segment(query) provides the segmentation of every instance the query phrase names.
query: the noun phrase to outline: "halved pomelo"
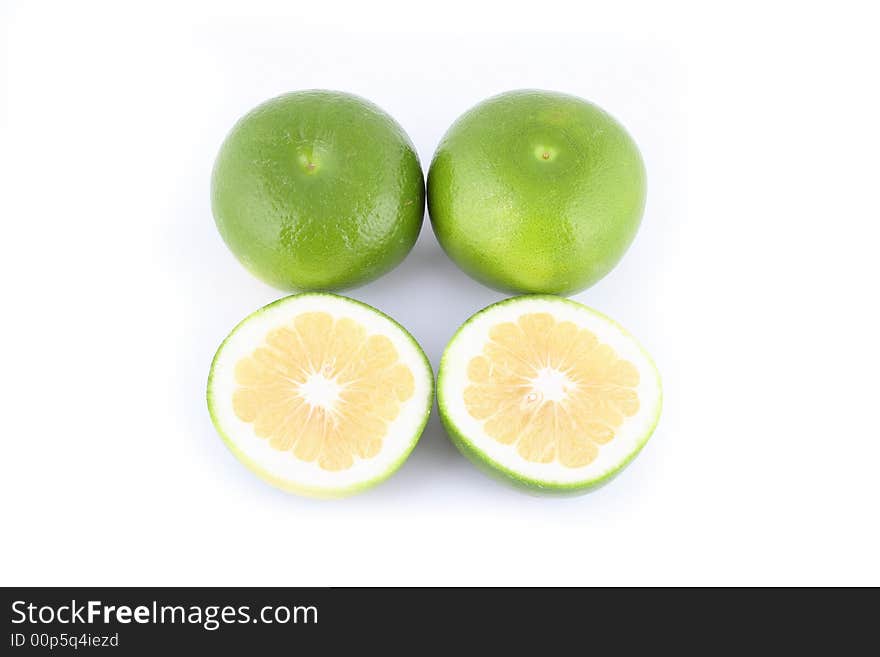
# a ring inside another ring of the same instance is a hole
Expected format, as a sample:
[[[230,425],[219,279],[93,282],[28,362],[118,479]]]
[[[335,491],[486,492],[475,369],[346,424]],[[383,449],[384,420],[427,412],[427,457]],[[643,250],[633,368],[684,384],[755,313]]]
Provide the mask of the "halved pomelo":
[[[237,325],[217,350],[209,376],[207,394],[208,407],[216,429],[236,457],[263,479],[283,490],[316,497],[339,497],[357,493],[386,479],[399,468],[415,446],[427,422],[433,398],[433,374],[425,354],[411,335],[393,320],[368,305],[341,296],[324,293],[309,293],[286,297],[256,311]]]
[[[460,451],[478,465],[513,482],[540,491],[583,492],[603,484],[629,463],[644,446],[658,422],[662,403],[660,376],[650,357],[624,329],[605,316],[581,304],[556,296],[528,295],[496,303],[473,315],[457,332],[444,351],[438,376],[438,401],[442,421]]]

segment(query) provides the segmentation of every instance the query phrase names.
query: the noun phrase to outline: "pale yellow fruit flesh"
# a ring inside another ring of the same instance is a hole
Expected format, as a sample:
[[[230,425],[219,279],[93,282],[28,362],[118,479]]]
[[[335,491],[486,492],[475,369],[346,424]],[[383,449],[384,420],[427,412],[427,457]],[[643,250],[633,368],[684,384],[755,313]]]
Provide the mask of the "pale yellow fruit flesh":
[[[596,459],[603,445],[612,441],[620,427],[639,411],[639,372],[631,362],[619,357],[611,347],[600,342],[594,333],[569,321],[558,321],[549,313],[529,313],[520,316],[516,322],[502,322],[491,327],[489,337],[480,354],[469,360],[467,371],[468,384],[463,393],[465,406],[471,417],[482,422],[485,433],[500,443],[514,446],[521,457],[529,462],[546,463],[557,462],[568,468],[584,467]]]
[[[315,463],[324,470],[338,471],[350,468],[357,459],[369,459],[379,453],[391,422],[399,415],[401,405],[414,395],[414,379],[411,369],[402,363],[390,339],[382,335],[369,335],[364,326],[349,318],[333,316],[325,312],[307,312],[299,315],[286,325],[274,328],[266,334],[262,345],[236,363],[233,409],[239,419],[252,425],[254,433],[267,441],[272,448],[289,453],[292,458]]]

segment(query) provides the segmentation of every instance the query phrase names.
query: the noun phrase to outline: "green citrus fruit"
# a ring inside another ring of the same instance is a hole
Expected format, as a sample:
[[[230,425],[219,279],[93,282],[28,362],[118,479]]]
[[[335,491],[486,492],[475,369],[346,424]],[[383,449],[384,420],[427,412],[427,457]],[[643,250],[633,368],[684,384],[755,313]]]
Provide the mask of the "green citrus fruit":
[[[438,378],[438,404],[442,422],[460,451],[485,471],[534,491],[571,493],[586,492],[610,480],[634,458],[649,439],[659,419],[662,403],[660,375],[650,357],[622,327],[594,310],[564,298],[546,295],[528,295],[502,301],[475,314],[453,336],[442,357]]]
[[[316,497],[340,497],[360,492],[386,479],[401,466],[416,444],[428,419],[433,399],[433,373],[422,349],[401,326],[369,305],[329,293],[306,293],[283,298],[253,313],[236,326],[217,351],[209,375],[207,397],[209,411],[217,431],[238,459],[263,479],[287,491]]]
[[[235,125],[221,147],[212,175],[212,208],[217,226],[228,247],[248,269],[267,283],[283,289],[338,289],[366,283],[397,266],[411,249],[419,233],[424,212],[424,181],[417,154],[405,132],[390,116],[371,103],[354,95],[328,91],[301,91],[270,99],[247,114]]]
[[[461,116],[447,132],[434,155],[428,177],[428,209],[435,233],[445,252],[466,272],[483,283],[505,291],[540,293],[570,294],[594,284],[617,264],[636,234],[644,210],[646,186],[644,166],[638,148],[622,126],[598,107],[574,96],[544,91],[522,90],[499,95],[482,102]]]

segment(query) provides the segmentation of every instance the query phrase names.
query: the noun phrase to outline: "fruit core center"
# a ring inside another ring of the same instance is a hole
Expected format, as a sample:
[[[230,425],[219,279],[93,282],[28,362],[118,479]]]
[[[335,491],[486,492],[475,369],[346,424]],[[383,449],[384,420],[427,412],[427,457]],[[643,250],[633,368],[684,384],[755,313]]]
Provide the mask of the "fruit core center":
[[[299,386],[298,391],[301,397],[309,404],[313,406],[321,407],[327,410],[333,410],[339,398],[341,390],[341,386],[336,382],[335,378],[328,378],[321,372],[317,372],[312,374]]]
[[[532,401],[560,401],[568,397],[568,391],[575,385],[564,373],[557,369],[549,367],[545,367],[539,371],[537,375],[531,382],[531,389],[527,396],[527,400]]]

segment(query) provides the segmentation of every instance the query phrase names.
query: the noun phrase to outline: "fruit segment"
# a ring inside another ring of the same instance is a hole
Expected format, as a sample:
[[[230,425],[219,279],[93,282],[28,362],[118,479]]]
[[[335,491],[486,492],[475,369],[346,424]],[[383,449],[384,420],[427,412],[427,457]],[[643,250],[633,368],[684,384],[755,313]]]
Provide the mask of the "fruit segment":
[[[396,348],[387,336],[368,334],[364,326],[349,318],[333,316],[326,312],[305,312],[298,315],[288,324],[268,331],[262,344],[235,364],[235,389],[232,399],[234,413],[241,421],[251,424],[256,435],[267,440],[271,447],[302,461],[314,462],[325,471],[347,470],[359,459],[368,459],[378,454],[391,422],[399,416],[401,405],[414,395],[414,376],[409,367],[400,361]]]
[[[517,453],[525,460],[537,463],[557,462],[568,468],[584,467],[596,459],[602,446],[611,442],[627,418],[639,412],[639,371],[632,363],[622,358],[608,345],[601,343],[594,333],[569,321],[557,321],[551,314],[536,312],[520,315],[515,322],[504,322],[493,325],[481,354],[470,359],[467,366],[468,385],[463,392],[464,404],[471,417],[483,422],[483,431],[499,443],[515,446]]]

